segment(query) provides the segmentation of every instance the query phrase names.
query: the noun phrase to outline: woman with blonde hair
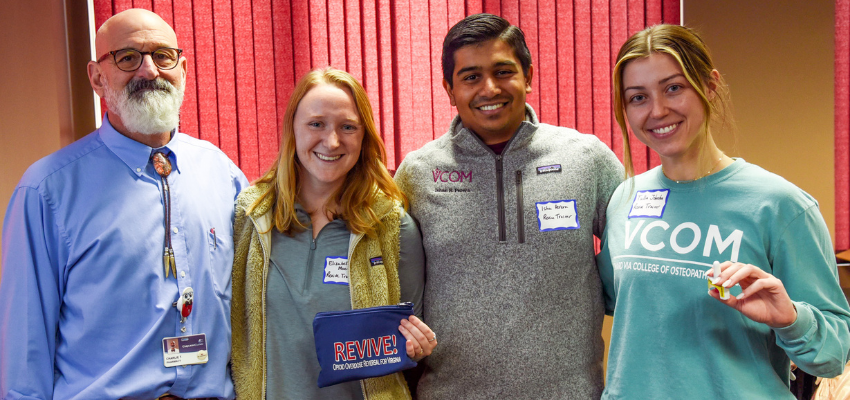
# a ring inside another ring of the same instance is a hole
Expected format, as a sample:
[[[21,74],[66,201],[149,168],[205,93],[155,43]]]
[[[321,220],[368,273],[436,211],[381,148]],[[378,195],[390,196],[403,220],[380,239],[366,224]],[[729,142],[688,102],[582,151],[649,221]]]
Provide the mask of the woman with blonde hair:
[[[598,263],[603,281],[607,312],[614,315],[604,399],[662,399],[679,398],[794,399],[789,390],[790,359],[810,375],[835,376],[841,372],[850,352],[850,308],[838,284],[832,242],[815,199],[786,180],[755,165],[726,156],[716,145],[712,135],[728,125],[728,92],[704,42],[691,29],[674,25],[657,25],[635,34],[621,47],[614,69],[614,112],[622,131],[628,179],[614,193],[607,210],[607,222]],[[659,155],[662,165],[635,177],[630,155],[629,126],[635,137]]]
[[[317,388],[319,369],[311,324],[316,313],[413,302],[420,317],[424,278],[424,257],[417,225],[404,209],[406,201],[385,167],[385,148],[374,124],[370,103],[362,86],[349,73],[331,68],[310,71],[296,86],[285,112],[279,154],[271,170],[238,196],[234,230],[235,254],[233,270],[232,326],[233,330],[232,370],[237,397],[249,399],[410,399],[409,389],[401,373]],[[399,329],[406,339],[405,351],[415,361],[429,355],[436,345],[436,335],[416,315],[402,321]],[[371,266],[377,258],[384,264]]]

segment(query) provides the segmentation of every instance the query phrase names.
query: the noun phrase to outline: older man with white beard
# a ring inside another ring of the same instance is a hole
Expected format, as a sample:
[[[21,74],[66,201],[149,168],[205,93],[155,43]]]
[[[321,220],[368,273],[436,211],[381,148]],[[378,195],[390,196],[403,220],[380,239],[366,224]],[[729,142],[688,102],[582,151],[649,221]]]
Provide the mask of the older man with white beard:
[[[0,399],[234,398],[229,370],[230,348],[230,274],[233,254],[232,229],[234,199],[247,182],[242,172],[217,147],[177,131],[187,64],[172,28],[153,12],[135,9],[114,15],[99,29],[96,39],[97,60],[87,64],[91,87],[106,100],[109,110],[98,130],[30,166],[15,190],[6,214],[2,239],[3,275],[0,284]],[[177,342],[176,352],[165,345]]]

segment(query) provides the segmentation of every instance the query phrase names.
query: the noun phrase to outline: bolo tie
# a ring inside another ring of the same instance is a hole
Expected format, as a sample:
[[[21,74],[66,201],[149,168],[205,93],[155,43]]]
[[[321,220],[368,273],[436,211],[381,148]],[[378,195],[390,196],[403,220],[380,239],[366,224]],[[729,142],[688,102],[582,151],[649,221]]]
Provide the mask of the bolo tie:
[[[165,219],[165,233],[164,244],[163,261],[165,272],[165,277],[168,278],[170,270],[174,275],[175,279],[177,278],[176,264],[171,241],[170,219],[171,209],[170,190],[167,178],[173,169],[167,154],[161,151],[158,151],[152,154],[151,159],[155,170],[160,177],[163,189],[163,203]]]

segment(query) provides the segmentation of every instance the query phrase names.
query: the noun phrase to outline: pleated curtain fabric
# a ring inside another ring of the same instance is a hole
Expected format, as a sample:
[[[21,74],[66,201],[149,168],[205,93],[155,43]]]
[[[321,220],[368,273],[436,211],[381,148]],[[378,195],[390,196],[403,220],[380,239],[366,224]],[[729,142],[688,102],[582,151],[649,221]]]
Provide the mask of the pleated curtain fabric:
[[[366,89],[388,151],[388,168],[394,170],[406,154],[443,134],[455,113],[442,86],[441,57],[442,41],[450,26],[470,14],[486,12],[503,16],[524,31],[534,64],[533,91],[527,98],[543,122],[576,128],[583,133],[595,134],[622,158],[622,140],[612,113],[611,72],[618,48],[633,32],[658,23],[680,23],[680,0],[671,0],[317,0],[94,0],[95,24],[98,29],[109,16],[129,8],[143,8],[154,11],[173,26],[189,66],[180,130],[218,145],[252,180],[267,171],[277,154],[281,120],[296,81],[309,70],[330,65],[347,71],[359,79]],[[634,160],[638,174],[659,163],[657,156],[633,139]]]
[[[835,99],[835,194],[835,247],[837,252],[850,249],[850,0],[836,0],[835,5],[835,87],[834,91]]]

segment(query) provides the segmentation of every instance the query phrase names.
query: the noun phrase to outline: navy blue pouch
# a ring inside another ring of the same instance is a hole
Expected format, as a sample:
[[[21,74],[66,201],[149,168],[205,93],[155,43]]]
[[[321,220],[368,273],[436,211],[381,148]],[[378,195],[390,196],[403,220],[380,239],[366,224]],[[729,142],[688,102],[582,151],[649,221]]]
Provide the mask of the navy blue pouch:
[[[320,388],[343,382],[386,375],[414,367],[418,364],[407,356],[405,344],[406,340],[398,329],[401,320],[413,315],[413,303],[402,303],[398,305],[373,307],[346,311],[316,313],[313,323],[314,338],[318,360],[321,368],[317,383]]]

